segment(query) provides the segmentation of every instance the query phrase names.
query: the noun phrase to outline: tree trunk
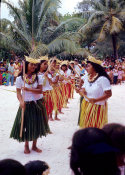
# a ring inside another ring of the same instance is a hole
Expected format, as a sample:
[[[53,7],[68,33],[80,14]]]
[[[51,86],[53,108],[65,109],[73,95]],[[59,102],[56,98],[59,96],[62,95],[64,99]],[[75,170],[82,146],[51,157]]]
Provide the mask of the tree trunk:
[[[112,38],[113,50],[114,54],[114,58],[117,59],[118,59],[118,55],[117,44],[117,36],[118,35],[114,34],[113,33]]]

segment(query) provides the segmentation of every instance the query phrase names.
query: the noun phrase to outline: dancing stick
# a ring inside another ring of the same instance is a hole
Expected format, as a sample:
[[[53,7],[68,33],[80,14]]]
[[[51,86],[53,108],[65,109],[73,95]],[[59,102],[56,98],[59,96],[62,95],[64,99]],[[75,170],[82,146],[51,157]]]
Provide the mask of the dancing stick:
[[[81,78],[80,75],[78,73],[70,63],[69,64],[73,70],[78,76],[81,80]]]
[[[20,138],[22,138],[23,127],[24,119],[24,108],[22,108],[21,119],[21,123],[20,134]],[[24,85],[24,89],[25,87],[25,61],[23,61],[23,73]],[[25,90],[23,93],[23,97],[22,98],[24,102],[25,92]]]
[[[58,71],[60,70],[58,70],[53,67],[52,67],[56,72],[57,73],[64,78],[64,80],[70,81],[69,80],[71,79],[64,77],[64,75],[63,75]]]
[[[80,76],[75,69],[73,68],[71,64],[69,64],[72,68],[75,73],[77,74],[80,79],[82,78]],[[83,95],[80,91],[80,95],[84,96],[85,98],[89,100],[89,98],[85,95]]]

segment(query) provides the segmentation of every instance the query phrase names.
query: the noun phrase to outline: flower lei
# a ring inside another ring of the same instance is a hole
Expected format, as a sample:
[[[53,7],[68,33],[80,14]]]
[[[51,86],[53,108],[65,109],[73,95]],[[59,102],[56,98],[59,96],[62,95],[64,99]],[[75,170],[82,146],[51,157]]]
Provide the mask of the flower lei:
[[[32,75],[26,75],[25,80],[25,82],[29,85],[33,84],[36,80],[36,74]]]
[[[97,72],[95,76],[91,78],[91,75],[89,73],[88,77],[88,81],[89,83],[93,83],[98,77],[98,73]]]
[[[56,71],[49,71],[50,75],[51,73],[52,78],[56,76],[57,72],[56,74]]]

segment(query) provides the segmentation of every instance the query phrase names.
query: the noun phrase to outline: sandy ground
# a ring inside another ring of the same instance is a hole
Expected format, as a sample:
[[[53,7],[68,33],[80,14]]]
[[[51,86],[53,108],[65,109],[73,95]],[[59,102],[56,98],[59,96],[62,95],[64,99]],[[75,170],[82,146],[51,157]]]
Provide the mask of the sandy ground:
[[[54,133],[45,137],[38,139],[38,147],[44,151],[40,154],[32,151],[28,156],[23,153],[24,143],[19,143],[15,140],[9,138],[10,133],[16,114],[19,104],[15,92],[7,91],[8,90],[15,90],[15,87],[10,87],[0,86],[0,159],[9,158],[15,159],[19,161],[23,164],[27,163],[28,161],[35,160],[42,160],[47,162],[50,166],[51,170],[50,175],[71,175],[71,171],[69,165],[70,151],[66,148],[71,145],[71,141],[73,134],[78,128],[77,123],[79,111],[79,95],[75,93],[74,99],[70,100],[67,108],[62,110],[65,114],[59,114],[60,121],[49,122],[51,130]],[[117,85],[112,87],[112,91],[113,93],[112,97],[108,101],[109,109],[108,113],[109,117],[109,123],[113,122],[118,123],[125,124],[125,82],[121,85]],[[31,142],[30,145],[31,148]]]

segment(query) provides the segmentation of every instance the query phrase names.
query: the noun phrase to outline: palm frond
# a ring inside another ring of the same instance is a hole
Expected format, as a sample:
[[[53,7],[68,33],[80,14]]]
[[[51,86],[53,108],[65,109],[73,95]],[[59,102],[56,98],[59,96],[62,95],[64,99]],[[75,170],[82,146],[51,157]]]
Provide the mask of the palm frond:
[[[3,43],[4,45],[4,46],[9,48],[13,50],[17,50],[18,51],[23,50],[28,53],[28,49],[27,51],[23,46],[19,44],[17,45],[11,36],[3,33],[1,31],[0,34],[1,42],[0,43],[2,48]]]
[[[16,16],[18,20],[18,24],[19,22],[24,32],[27,32],[27,30],[24,18],[23,17],[20,10],[19,9],[15,7],[10,3],[5,0],[2,0],[2,3],[5,3],[13,12]]]
[[[30,43],[31,39],[30,41],[31,38],[28,38],[30,37],[26,35],[22,32],[24,31],[19,30],[15,25],[8,20],[7,19],[8,23],[8,25],[9,23],[11,27],[16,30],[16,31],[27,44],[30,49],[31,47],[31,41]]]
[[[54,29],[54,30],[50,36],[49,42],[50,42],[55,38],[62,34],[64,32],[68,31],[70,29],[71,25],[75,26],[78,25],[78,27],[83,23],[83,19],[79,18],[73,18],[69,19],[65,21],[60,23],[60,25],[58,25],[58,27]]]
[[[36,58],[37,59],[41,56],[48,54],[48,47],[44,44],[39,43],[30,54],[29,56],[33,58]]]
[[[39,25],[37,29],[37,30],[36,34],[37,32],[36,36],[39,37],[41,34],[42,30],[41,29],[43,24],[44,24],[46,17],[47,13],[54,7],[57,7],[57,3],[61,2],[58,0],[43,0],[41,8],[41,11],[39,15]]]
[[[98,41],[103,41],[105,39],[106,35],[110,30],[110,25],[111,27],[110,21],[106,21],[103,26],[99,35]]]
[[[113,16],[112,15],[112,20],[110,32],[111,34],[118,33],[123,29],[123,26],[121,21],[117,18]]]
[[[76,48],[76,43],[67,37],[62,36],[64,37],[59,37],[57,38],[48,45],[49,53],[57,53],[55,54],[60,53],[64,51],[65,51],[72,54],[73,53],[75,52],[77,47]]]

